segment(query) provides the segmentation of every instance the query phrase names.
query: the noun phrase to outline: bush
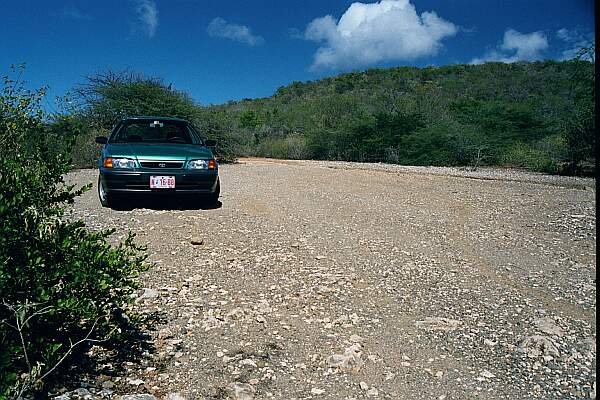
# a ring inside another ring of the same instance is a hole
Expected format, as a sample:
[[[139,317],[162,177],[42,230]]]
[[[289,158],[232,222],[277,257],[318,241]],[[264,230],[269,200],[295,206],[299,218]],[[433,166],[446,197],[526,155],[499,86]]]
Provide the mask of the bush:
[[[40,388],[44,381],[78,346],[115,336],[124,325],[123,312],[125,306],[132,301],[131,294],[138,286],[136,278],[147,266],[143,249],[134,243],[132,235],[114,248],[107,240],[113,231],[88,232],[81,221],[69,222],[64,217],[64,207],[90,186],[76,189],[64,183],[63,176],[69,169],[69,150],[72,146],[74,136],[58,136],[49,130],[39,105],[44,91],[27,92],[20,83],[5,77],[0,92],[0,191],[0,350],[0,398],[14,398],[31,389]]]
[[[546,172],[552,171],[552,161],[547,153],[546,153],[540,149],[535,148],[525,143],[515,143],[503,151],[501,163],[506,166],[513,167],[523,168],[535,171]]]
[[[420,129],[403,139],[399,148],[399,159],[401,163],[412,165],[457,166],[470,166],[475,167],[487,163],[492,154],[485,138],[468,125],[464,125],[451,121],[442,121]]]
[[[98,159],[101,153],[102,145],[95,143],[95,138],[98,136],[106,136],[111,135],[109,131],[101,129],[91,129],[77,135],[74,141],[72,151],[71,150],[72,158],[71,165],[75,168],[96,168],[98,165]]]
[[[261,142],[256,150],[256,156],[285,159],[305,159],[307,154],[305,141],[303,137],[299,135],[291,135],[284,138],[269,138]]]
[[[151,115],[177,117],[190,120],[195,116],[197,107],[187,93],[171,89],[171,85],[167,86],[161,79],[147,77],[143,75],[130,72],[117,72],[109,71],[87,77],[87,83],[77,87],[75,91],[78,101],[83,107],[82,113],[87,120],[102,128],[109,129],[122,118],[126,117],[144,115]]]

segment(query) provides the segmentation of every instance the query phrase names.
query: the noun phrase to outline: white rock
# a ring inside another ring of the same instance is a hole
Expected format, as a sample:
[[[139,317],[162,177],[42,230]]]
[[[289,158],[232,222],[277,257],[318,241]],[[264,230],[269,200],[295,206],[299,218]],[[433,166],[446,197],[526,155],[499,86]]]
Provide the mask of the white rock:
[[[145,383],[143,380],[139,379],[135,379],[127,378],[127,383],[131,385],[137,386],[141,385]]]
[[[143,299],[154,299],[159,297],[159,293],[156,289],[148,288],[143,288],[144,291],[140,297]]]
[[[453,331],[457,329],[461,325],[462,321],[441,317],[428,317],[423,320],[416,322],[416,326],[420,328],[431,330],[444,331]]]
[[[350,336],[350,341],[354,343],[361,343],[363,339],[363,338],[358,335],[354,334]]]
[[[534,335],[525,338],[520,345],[519,350],[527,354],[528,357],[532,358],[536,358],[543,355],[550,355],[555,357],[559,357],[560,355],[559,351],[555,343],[549,338],[545,336],[539,335]]]
[[[232,393],[233,399],[238,400],[253,400],[256,389],[252,385],[244,383],[236,382],[232,382],[228,387]]]
[[[311,394],[316,395],[321,395],[325,393],[325,390],[317,388],[312,388],[311,390]]]
[[[480,374],[480,376],[484,377],[489,379],[497,377],[494,374],[487,370],[483,370]]]
[[[362,353],[361,348],[359,344],[353,344],[353,345],[345,349],[344,354],[335,354],[327,358],[327,362],[330,367],[334,368],[338,368],[348,370],[359,370],[364,363],[361,358]]]
[[[248,366],[256,368],[257,366],[257,364],[251,359],[242,359],[244,360],[240,360],[239,363],[242,366]]]
[[[378,390],[374,387],[370,387],[372,388],[368,389],[366,393],[367,397],[377,397],[379,393],[378,394]]]
[[[369,389],[369,385],[366,382],[362,381],[359,383],[359,387],[363,390],[365,390],[365,391]]]
[[[565,335],[563,329],[558,326],[555,322],[553,318],[549,317],[543,317],[537,319],[533,321],[533,323],[539,331],[548,335],[555,335],[561,337]]]
[[[267,314],[273,311],[268,301],[263,299],[264,300],[259,300],[257,304],[257,310],[259,314]]]
[[[178,392],[173,392],[175,393],[170,393],[163,399],[166,400],[186,400],[186,397],[182,395],[182,394]]]

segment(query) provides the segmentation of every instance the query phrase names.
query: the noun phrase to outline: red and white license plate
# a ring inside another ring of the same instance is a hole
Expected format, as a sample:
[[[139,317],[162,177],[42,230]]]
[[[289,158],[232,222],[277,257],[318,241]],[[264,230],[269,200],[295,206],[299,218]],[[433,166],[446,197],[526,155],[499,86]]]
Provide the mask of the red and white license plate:
[[[150,188],[166,189],[171,188],[175,188],[175,176],[150,176]]]

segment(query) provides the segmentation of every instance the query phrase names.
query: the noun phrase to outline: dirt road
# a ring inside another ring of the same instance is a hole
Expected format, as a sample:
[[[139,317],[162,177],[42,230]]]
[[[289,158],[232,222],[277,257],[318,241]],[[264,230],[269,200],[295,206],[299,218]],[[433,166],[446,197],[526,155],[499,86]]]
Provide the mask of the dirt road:
[[[85,219],[91,228],[116,227],[120,236],[130,228],[142,243],[147,243],[155,267],[142,278],[145,288],[136,305],[144,313],[159,312],[163,318],[149,337],[157,349],[144,363],[131,365],[128,376],[111,377],[115,393],[148,393],[160,398],[179,392],[183,398],[294,399],[462,399],[595,398],[596,352],[595,186],[592,180],[561,180],[524,174],[525,178],[510,181],[510,174],[471,173],[470,177],[449,176],[447,171],[387,167],[369,168],[359,164],[327,162],[247,160],[241,163],[221,166],[222,206],[214,209],[191,208],[178,202],[165,205],[154,202],[125,212],[101,208],[94,190],[77,201],[72,217]],[[70,177],[82,184],[96,179],[96,171],[84,170]]]

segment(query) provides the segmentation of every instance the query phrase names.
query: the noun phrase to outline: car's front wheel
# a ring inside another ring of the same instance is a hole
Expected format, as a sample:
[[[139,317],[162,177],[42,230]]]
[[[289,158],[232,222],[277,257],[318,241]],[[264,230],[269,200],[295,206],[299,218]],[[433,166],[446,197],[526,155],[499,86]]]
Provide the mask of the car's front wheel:
[[[98,195],[100,202],[103,207],[113,208],[115,206],[116,202],[114,196],[109,193],[106,189],[102,181],[99,176],[98,181]]]

